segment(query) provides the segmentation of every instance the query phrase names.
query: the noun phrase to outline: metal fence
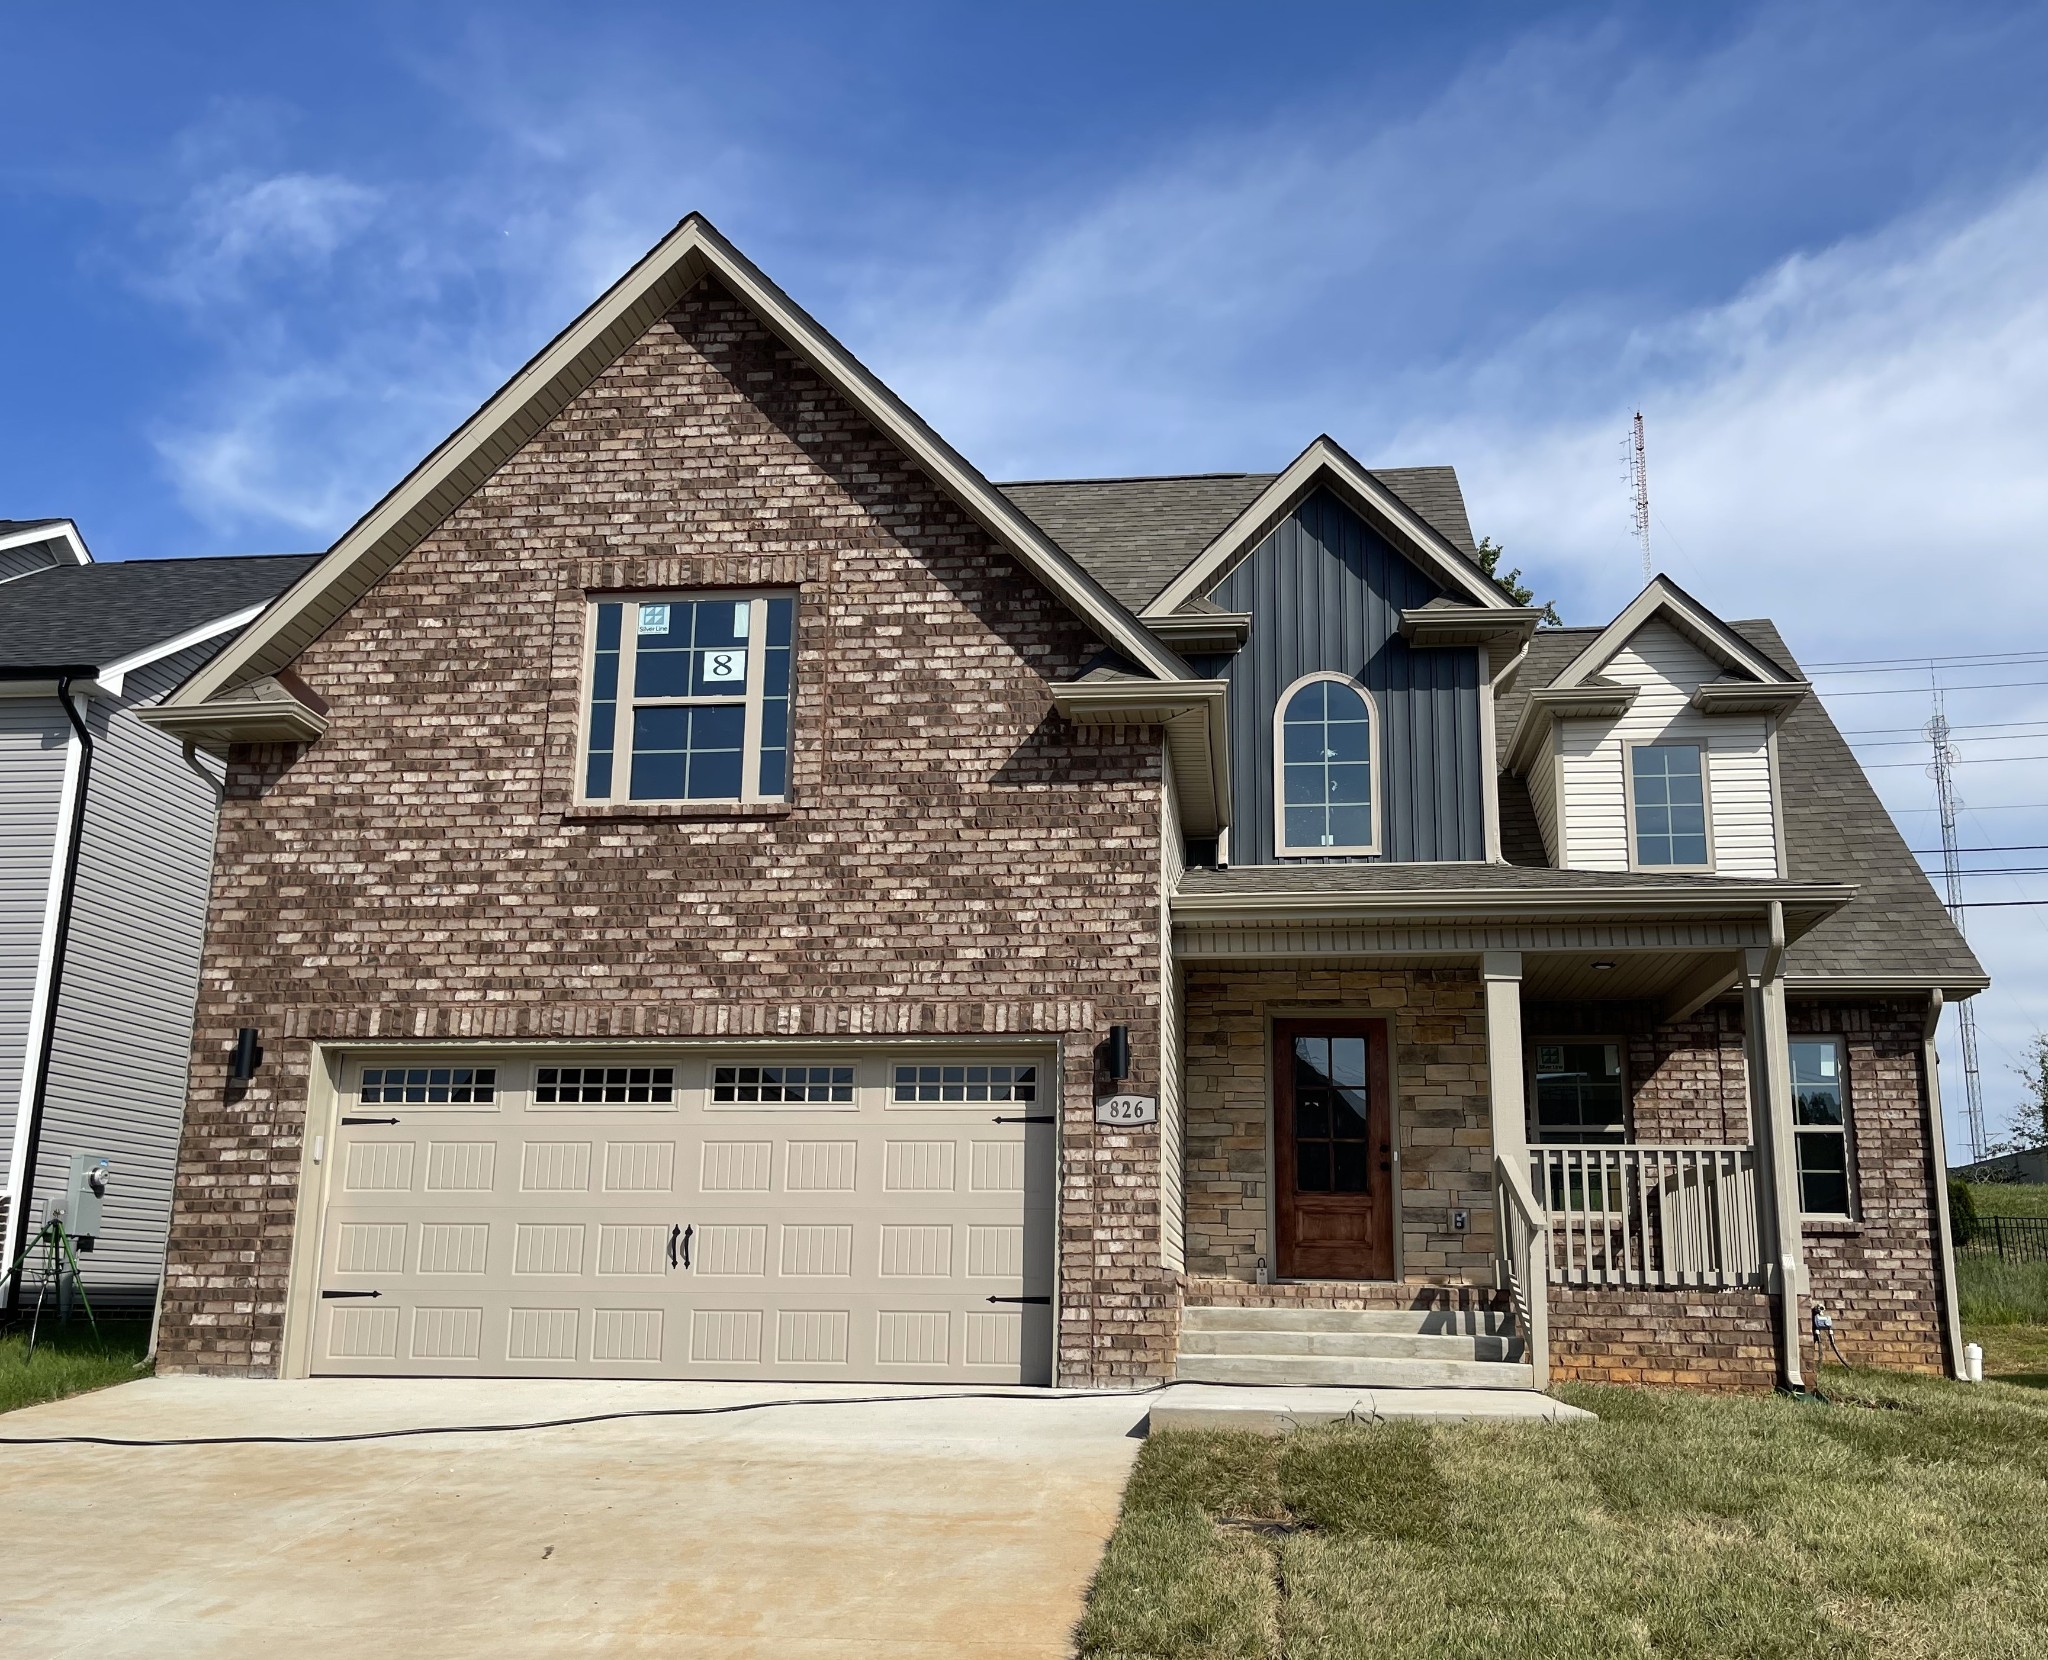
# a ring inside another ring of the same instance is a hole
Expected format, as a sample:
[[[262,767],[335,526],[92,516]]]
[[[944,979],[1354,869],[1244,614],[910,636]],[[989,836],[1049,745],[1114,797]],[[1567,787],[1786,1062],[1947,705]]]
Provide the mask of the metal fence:
[[[2018,1217],[1994,1215],[1978,1217],[1974,1233],[1963,1248],[1968,1250],[1996,1254],[2001,1261],[2048,1263],[2048,1218]]]

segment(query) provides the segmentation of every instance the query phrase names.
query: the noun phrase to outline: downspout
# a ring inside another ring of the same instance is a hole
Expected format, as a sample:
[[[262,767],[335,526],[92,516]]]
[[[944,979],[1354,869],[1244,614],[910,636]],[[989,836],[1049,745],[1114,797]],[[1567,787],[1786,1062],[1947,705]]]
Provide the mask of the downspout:
[[[1949,1196],[1944,1120],[1938,1066],[1937,1030],[1945,1002],[1942,991],[1931,991],[1923,1029],[1922,1047],[1930,1131],[1929,1147],[1936,1227],[1934,1243],[1940,1292],[1943,1300],[1943,1334],[1950,1377],[1963,1378],[1963,1353]]]
[[[36,1164],[49,1087],[71,919],[74,904],[94,750],[94,743],[87,724],[70,698],[74,675],[68,672],[58,678],[56,696],[80,744],[81,758],[71,808],[71,819],[60,888],[44,1017],[36,1062],[35,1087],[17,1156],[23,1161],[19,1214],[9,1218],[6,1264],[11,1264],[25,1247],[33,1204]],[[21,1279],[18,1274],[8,1281],[5,1307],[10,1314],[19,1307]]]

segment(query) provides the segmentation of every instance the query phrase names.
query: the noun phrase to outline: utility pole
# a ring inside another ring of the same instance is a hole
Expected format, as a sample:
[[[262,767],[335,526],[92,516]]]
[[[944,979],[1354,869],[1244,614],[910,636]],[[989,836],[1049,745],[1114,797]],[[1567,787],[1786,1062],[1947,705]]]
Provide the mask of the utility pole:
[[[1643,575],[1647,581],[1653,574],[1650,544],[1650,518],[1643,414],[1638,410],[1633,418],[1628,450],[1629,472],[1633,502],[1633,528],[1641,550]]]
[[[1925,729],[1934,756],[1926,772],[1934,780],[1941,833],[1947,909],[1959,933],[1966,933],[1966,914],[1956,820],[1961,801],[1955,790],[1953,772],[1959,758],[1952,745],[1942,692],[1937,681],[1933,687],[1933,714]],[[1986,1156],[1986,1138],[1974,1011],[1972,1001],[1964,998],[1955,1003],[1964,1070],[1968,1138],[1973,1162]]]

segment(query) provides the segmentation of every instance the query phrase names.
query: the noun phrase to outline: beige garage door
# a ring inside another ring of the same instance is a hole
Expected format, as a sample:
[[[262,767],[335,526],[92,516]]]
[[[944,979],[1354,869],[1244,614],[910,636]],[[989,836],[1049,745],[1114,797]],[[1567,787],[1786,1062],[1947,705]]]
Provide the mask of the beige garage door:
[[[609,1376],[1048,1383],[1051,1378],[1055,1137],[1048,1057],[846,1053],[455,1056],[446,1053],[350,1057],[328,1155],[310,1369],[332,1374]]]

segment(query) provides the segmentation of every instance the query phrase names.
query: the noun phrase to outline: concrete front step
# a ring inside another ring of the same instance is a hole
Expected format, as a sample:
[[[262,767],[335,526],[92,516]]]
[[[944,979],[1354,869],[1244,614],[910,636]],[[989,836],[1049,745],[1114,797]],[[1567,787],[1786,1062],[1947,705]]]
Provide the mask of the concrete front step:
[[[1149,1417],[1150,1430],[1241,1430],[1272,1434],[1333,1422],[1373,1422],[1406,1419],[1449,1422],[1476,1420],[1538,1422],[1590,1421],[1594,1415],[1529,1389],[1255,1388],[1190,1383],[1173,1385],[1155,1398]]]
[[[1530,1365],[1492,1361],[1299,1355],[1284,1353],[1242,1354],[1192,1354],[1182,1351],[1176,1365],[1176,1379],[1181,1382],[1244,1385],[1309,1386],[1345,1386],[1361,1388],[1428,1388],[1531,1389],[1535,1381]]]
[[[1190,1305],[1183,1309],[1182,1326],[1184,1332],[1244,1331],[1413,1334],[1418,1335],[1499,1334],[1513,1329],[1512,1315],[1504,1311],[1433,1309],[1344,1309],[1267,1306]]]
[[[1386,1359],[1419,1359],[1453,1361],[1509,1361],[1521,1358],[1520,1338],[1510,1335],[1419,1334],[1414,1332],[1241,1329],[1184,1330],[1180,1343],[1181,1355],[1289,1355]]]

